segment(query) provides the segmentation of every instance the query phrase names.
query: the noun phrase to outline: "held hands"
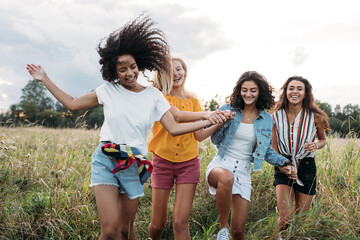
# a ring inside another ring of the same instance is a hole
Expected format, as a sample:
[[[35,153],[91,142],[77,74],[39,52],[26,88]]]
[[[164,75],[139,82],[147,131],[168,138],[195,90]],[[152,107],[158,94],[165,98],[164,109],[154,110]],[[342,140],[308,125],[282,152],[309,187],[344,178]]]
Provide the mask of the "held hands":
[[[228,121],[232,119],[236,116],[236,112],[232,112],[231,110],[227,110],[223,111],[223,112],[227,120]],[[220,111],[221,113],[221,111],[217,109],[216,111]]]
[[[218,109],[216,111],[210,112],[209,113],[206,117],[211,123],[215,125],[218,124],[223,124],[232,119],[235,117],[236,113],[229,110],[222,111]]]
[[[27,64],[27,66],[26,68],[31,76],[38,81],[43,82],[47,77],[47,75],[43,67],[39,65],[31,64]]]
[[[279,166],[278,165],[279,170],[286,175],[292,180],[296,180],[297,178],[297,172],[293,165],[288,165],[283,167]]]
[[[317,146],[315,142],[311,142],[306,140],[306,142],[304,146],[304,150],[310,152],[315,152],[317,148]]]

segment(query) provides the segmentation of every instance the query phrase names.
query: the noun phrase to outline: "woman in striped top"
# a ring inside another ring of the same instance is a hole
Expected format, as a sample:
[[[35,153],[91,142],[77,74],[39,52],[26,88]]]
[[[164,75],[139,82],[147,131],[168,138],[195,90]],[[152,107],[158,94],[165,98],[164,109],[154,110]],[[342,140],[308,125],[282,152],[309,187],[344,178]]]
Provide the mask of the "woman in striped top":
[[[273,132],[272,137],[273,143],[273,147],[276,151],[289,159],[297,171],[298,179],[294,180],[290,179],[282,167],[275,167],[275,177],[274,186],[276,186],[277,203],[279,210],[279,218],[278,225],[280,231],[285,230],[292,214],[299,214],[300,212],[309,210],[313,197],[316,192],[316,177],[315,150],[323,148],[326,144],[326,139],[325,130],[330,130],[327,116],[315,103],[311,84],[304,77],[295,76],[289,78],[282,87],[282,92],[280,98],[275,107]]]

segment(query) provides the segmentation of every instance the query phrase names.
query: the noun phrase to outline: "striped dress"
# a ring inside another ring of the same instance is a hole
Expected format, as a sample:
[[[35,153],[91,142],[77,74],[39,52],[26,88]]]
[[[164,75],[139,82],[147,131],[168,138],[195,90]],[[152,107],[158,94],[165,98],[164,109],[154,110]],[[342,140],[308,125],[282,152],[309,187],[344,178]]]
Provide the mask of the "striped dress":
[[[297,115],[293,124],[290,123],[287,117],[285,110],[281,109],[273,114],[274,124],[277,140],[277,148],[280,154],[291,157],[293,165],[297,169],[299,165],[299,160],[308,157],[315,157],[315,152],[309,152],[304,150],[304,146],[306,141],[312,142],[315,140],[316,132],[316,128],[314,120],[314,113],[307,111],[303,109]]]

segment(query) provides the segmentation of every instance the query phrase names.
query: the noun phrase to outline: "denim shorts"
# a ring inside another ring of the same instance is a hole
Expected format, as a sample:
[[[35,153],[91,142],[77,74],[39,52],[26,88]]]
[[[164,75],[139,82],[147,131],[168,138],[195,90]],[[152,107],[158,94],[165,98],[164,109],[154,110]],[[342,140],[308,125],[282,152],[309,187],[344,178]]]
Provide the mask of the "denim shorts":
[[[151,186],[155,188],[164,189],[171,189],[174,185],[174,181],[176,185],[177,184],[196,184],[200,182],[200,160],[199,156],[187,161],[178,163],[171,162],[167,160],[160,157],[154,153],[153,154],[152,160],[153,170],[151,176]]]
[[[217,154],[209,164],[206,170],[206,179],[208,183],[208,177],[211,171],[215,168],[220,167],[225,169],[233,173],[234,177],[234,182],[232,188],[232,194],[239,194],[243,198],[249,202],[251,198],[251,178],[250,174],[251,170],[251,162],[249,161],[241,160],[236,158],[230,157],[226,155],[221,159]],[[217,189],[209,185],[209,190],[210,194],[215,195]]]
[[[118,164],[118,163],[112,160],[101,151],[101,146],[105,144],[104,142],[101,142],[95,151],[92,157],[91,170],[91,182],[90,187],[102,185],[110,185],[115,186],[119,188],[119,193],[124,194],[128,194],[129,199],[135,199],[139,197],[144,196],[143,186],[140,182],[138,170],[138,166],[136,162],[126,169],[113,174],[112,171]]]

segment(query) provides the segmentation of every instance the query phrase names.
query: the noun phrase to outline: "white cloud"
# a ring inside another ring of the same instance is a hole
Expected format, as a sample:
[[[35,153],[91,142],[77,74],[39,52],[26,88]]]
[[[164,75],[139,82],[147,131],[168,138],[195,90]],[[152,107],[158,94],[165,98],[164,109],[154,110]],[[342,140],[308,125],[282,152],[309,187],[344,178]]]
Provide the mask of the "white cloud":
[[[0,85],[5,85],[5,84],[10,86],[11,85],[13,84],[9,81],[5,80],[4,80],[0,78]]]
[[[358,81],[357,67],[360,50],[360,17],[358,13],[359,2],[350,0],[341,1],[334,0],[304,1],[298,2],[279,0],[236,1],[226,0],[219,2],[200,0],[185,0],[175,3],[164,0],[147,1],[87,0],[30,0],[26,1],[12,0],[0,4],[0,21],[4,24],[0,25],[0,78],[1,91],[8,95],[6,102],[1,94],[0,106],[7,106],[16,103],[20,97],[22,88],[30,77],[25,69],[25,64],[31,62],[43,64],[54,81],[75,96],[91,90],[102,82],[96,49],[99,40],[137,16],[144,11],[152,17],[166,33],[173,52],[182,54],[186,57],[189,68],[188,88],[201,97],[209,99],[217,93],[225,96],[230,93],[238,78],[244,71],[255,70],[265,75],[275,88],[279,88],[288,77],[294,75],[303,75],[313,84],[316,99],[331,101],[327,96],[333,96],[343,105],[349,102],[360,103],[356,93],[360,89],[353,83]],[[344,93],[348,87],[356,90]]]
[[[0,90],[0,95],[3,99],[7,99],[8,97],[8,95],[1,91]]]

